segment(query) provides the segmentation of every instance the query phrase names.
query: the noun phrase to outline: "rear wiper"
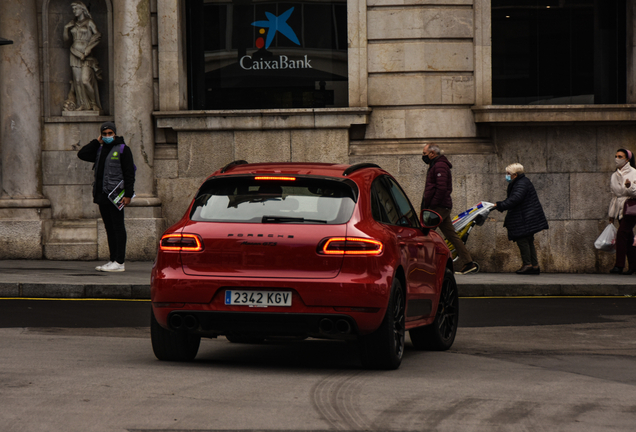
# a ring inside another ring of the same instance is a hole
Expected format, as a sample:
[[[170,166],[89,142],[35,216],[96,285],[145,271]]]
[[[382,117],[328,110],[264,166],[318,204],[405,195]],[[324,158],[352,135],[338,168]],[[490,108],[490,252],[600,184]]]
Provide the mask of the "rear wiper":
[[[261,223],[292,223],[296,222],[301,223],[307,222],[320,223],[327,223],[327,221],[323,220],[311,219],[307,219],[300,217],[273,216],[263,216]]]

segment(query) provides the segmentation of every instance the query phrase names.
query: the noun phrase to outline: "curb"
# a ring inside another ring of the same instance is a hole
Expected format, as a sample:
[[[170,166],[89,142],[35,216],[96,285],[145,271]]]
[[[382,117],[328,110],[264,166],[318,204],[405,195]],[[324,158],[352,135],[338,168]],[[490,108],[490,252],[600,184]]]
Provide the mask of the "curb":
[[[602,285],[590,284],[547,284],[543,285],[519,284],[502,285],[488,284],[472,284],[458,284],[458,290],[460,297],[514,297],[565,296],[597,296],[601,297],[608,296],[613,296],[636,297],[636,285],[616,285],[606,284]]]
[[[7,298],[71,298],[122,299],[150,299],[150,285],[138,284],[119,284],[115,285],[95,284],[66,284],[44,283],[0,283],[0,297]]]
[[[150,284],[67,284],[45,283],[0,283],[0,298],[24,298],[117,299],[150,300]],[[459,297],[466,297],[564,297],[588,296],[603,297],[636,297],[636,285],[552,284],[541,285],[525,284],[504,285],[484,283],[458,284]]]

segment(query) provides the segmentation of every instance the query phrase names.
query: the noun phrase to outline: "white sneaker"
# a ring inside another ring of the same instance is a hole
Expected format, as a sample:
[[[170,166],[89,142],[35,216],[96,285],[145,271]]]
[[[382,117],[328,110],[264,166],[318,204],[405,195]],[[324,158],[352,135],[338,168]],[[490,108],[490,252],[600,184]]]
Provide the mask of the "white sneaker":
[[[125,270],[125,264],[120,264],[114,261],[113,261],[101,267],[101,271],[106,272],[124,272]]]
[[[103,265],[102,265],[95,267],[95,270],[100,271],[102,271],[102,268],[111,264],[112,264],[112,261],[109,261],[109,262]]]

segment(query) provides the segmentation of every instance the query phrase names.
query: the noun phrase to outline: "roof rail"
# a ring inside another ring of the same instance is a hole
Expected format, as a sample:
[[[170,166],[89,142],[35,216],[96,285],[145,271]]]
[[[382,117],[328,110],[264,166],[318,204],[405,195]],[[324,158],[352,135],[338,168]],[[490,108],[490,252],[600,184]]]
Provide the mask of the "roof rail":
[[[235,166],[239,165],[248,164],[248,162],[244,160],[236,160],[226,165],[222,168],[220,172],[223,173],[224,173]]]
[[[378,165],[373,163],[360,163],[352,165],[346,169],[343,173],[344,176],[347,176],[356,171],[360,169],[367,168],[382,168]]]

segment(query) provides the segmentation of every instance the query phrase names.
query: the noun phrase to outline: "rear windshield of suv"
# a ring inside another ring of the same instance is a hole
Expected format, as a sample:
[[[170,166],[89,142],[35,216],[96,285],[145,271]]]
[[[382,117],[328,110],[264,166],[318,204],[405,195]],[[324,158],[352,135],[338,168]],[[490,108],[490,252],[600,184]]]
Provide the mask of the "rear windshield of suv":
[[[210,179],[202,186],[197,194],[190,216],[192,221],[263,223],[341,224],[349,220],[353,212],[356,194],[351,185],[340,181],[325,179],[289,177],[289,180],[273,179],[261,180],[251,177],[229,177]]]

